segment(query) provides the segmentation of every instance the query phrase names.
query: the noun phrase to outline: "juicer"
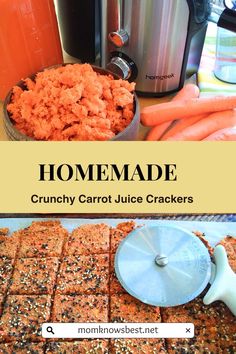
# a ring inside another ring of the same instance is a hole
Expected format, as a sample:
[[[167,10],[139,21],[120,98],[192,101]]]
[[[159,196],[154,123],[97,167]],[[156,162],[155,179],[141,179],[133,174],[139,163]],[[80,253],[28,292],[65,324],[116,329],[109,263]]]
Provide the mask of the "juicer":
[[[150,96],[162,96],[179,90],[183,87],[185,79],[198,71],[207,28],[208,18],[211,11],[210,0],[84,0],[76,1],[58,0],[59,19],[62,25],[61,29],[64,47],[68,53],[84,61],[93,62],[97,59],[102,67],[108,69],[122,78],[136,82],[136,89],[139,94]]]

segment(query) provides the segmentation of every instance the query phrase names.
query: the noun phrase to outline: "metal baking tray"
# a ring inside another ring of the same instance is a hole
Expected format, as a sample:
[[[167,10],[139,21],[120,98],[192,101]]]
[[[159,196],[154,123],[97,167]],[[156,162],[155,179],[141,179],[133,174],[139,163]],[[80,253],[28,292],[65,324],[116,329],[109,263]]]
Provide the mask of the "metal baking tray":
[[[190,231],[198,231],[204,233],[206,238],[213,247],[223,238],[227,235],[230,235],[236,237],[236,222],[219,222],[213,221],[179,220],[144,219],[140,218],[136,219],[135,218],[129,219],[119,219],[107,218],[103,219],[97,218],[85,218],[87,219],[79,218],[57,218],[54,220],[60,220],[62,224],[69,232],[83,224],[90,224],[105,223],[113,227],[115,227],[118,223],[123,222],[130,220],[134,220],[137,225],[141,225],[152,226],[161,224],[162,225],[174,225],[179,226],[186,229]],[[11,233],[19,229],[27,227],[34,221],[50,220],[55,219],[53,217],[49,218],[0,218],[0,227],[8,227]]]

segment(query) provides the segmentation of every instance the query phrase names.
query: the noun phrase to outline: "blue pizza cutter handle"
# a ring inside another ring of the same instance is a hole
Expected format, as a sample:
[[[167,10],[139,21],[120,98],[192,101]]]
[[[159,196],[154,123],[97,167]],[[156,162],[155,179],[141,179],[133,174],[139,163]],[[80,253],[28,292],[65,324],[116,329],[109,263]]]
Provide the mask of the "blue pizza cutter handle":
[[[208,292],[205,296],[203,300],[204,304],[208,305],[215,301],[220,301],[224,302],[234,315],[236,316],[236,275],[229,265],[226,250],[222,245],[217,245],[214,251],[215,269],[215,275],[212,282],[210,281],[212,284]]]

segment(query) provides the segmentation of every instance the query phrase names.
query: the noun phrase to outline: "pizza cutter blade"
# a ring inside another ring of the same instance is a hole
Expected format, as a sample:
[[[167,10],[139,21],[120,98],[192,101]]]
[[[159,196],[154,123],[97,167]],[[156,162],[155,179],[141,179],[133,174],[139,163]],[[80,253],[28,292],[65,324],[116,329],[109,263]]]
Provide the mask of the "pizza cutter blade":
[[[119,281],[126,291],[144,303],[156,306],[167,307],[175,306],[184,304],[192,300],[200,294],[206,288],[211,276],[211,263],[210,256],[207,249],[199,239],[190,232],[179,227],[168,225],[163,226],[143,227],[131,232],[118,248],[115,259],[115,271]]]
[[[214,255],[214,263],[212,263],[207,249],[201,240],[188,231],[178,227],[169,225],[161,226],[145,227],[137,229],[129,234],[123,241],[118,248],[115,258],[115,271],[118,279],[125,290],[134,297],[147,304],[162,307],[170,307],[184,304],[192,300],[202,293],[209,282],[212,285],[203,299],[204,304],[208,305],[215,301],[219,300],[224,302],[228,306],[232,313],[236,316],[236,275],[230,267],[224,247],[220,245],[215,248]]]

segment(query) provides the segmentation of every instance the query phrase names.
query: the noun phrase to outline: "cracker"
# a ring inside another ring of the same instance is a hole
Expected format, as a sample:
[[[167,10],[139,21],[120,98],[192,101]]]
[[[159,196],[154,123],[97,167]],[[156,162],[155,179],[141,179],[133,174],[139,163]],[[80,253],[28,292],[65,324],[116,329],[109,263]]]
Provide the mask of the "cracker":
[[[10,290],[10,294],[17,294],[21,295],[26,294],[35,294],[39,295],[44,294],[52,294],[56,278],[56,274],[58,267],[60,261],[56,258],[22,258],[17,260],[11,283]]]
[[[37,343],[21,342],[17,342],[13,344],[12,349],[12,354],[44,354],[44,348],[45,344],[43,343]]]
[[[14,259],[16,255],[18,244],[19,246],[19,242],[18,233],[14,233],[11,237],[8,237],[4,235],[0,235],[0,257],[6,257],[12,259]]]
[[[73,354],[105,354],[109,354],[109,350],[108,346],[109,344],[108,340],[80,340],[82,341],[70,342],[53,342],[48,344],[46,348],[46,354],[55,354],[53,353],[62,354],[66,354],[64,353]]]
[[[236,353],[236,321],[235,317],[226,306],[226,305],[221,302],[216,302],[210,305],[214,310],[217,314],[217,318],[216,325],[218,336],[219,346],[223,353],[228,354],[232,354]]]
[[[125,233],[126,235],[131,232],[131,231],[135,229],[136,225],[134,221],[132,219],[131,221],[127,221],[119,223],[116,227],[118,229]]]
[[[48,229],[54,229],[55,233],[57,231],[62,232],[63,230],[66,234],[67,232],[62,226],[60,220],[44,220],[42,221],[33,221],[29,227],[24,230],[26,230],[31,233],[32,232],[36,232],[40,231],[41,232],[48,231]]]
[[[0,293],[3,294],[6,292],[9,282],[13,269],[13,260],[5,257],[1,257],[3,258],[0,258]]]
[[[198,231],[194,231],[193,233],[200,239],[207,248],[211,256],[212,255],[213,255],[214,250],[206,238],[205,239],[205,234]]]
[[[0,353],[3,354],[13,354],[12,351],[12,344],[8,343],[0,343]]]
[[[108,294],[109,263],[109,257],[107,253],[106,255],[74,256],[65,257],[62,263],[59,276],[58,278],[57,293],[66,294],[76,293],[79,294],[94,294],[99,293]]]
[[[9,295],[6,300],[4,305],[2,317],[0,323],[0,334],[1,332],[0,340],[3,341],[14,341],[14,342],[18,340],[23,341],[27,340],[30,341],[43,341],[43,338],[41,336],[41,326],[43,322],[48,322],[50,313],[51,297],[46,295],[38,296],[13,295]]]
[[[163,354],[167,353],[165,346],[164,340],[160,339],[114,339],[116,340],[111,340],[111,354],[123,354],[121,353],[130,354],[142,354],[146,353],[151,354]]]
[[[4,300],[4,295],[2,294],[0,294],[0,316],[1,316],[3,308]]]
[[[227,254],[229,262],[230,265],[234,272],[236,272],[236,237],[228,236],[227,236],[218,244],[220,244],[225,247]]]
[[[42,258],[49,257],[59,257],[61,254],[64,241],[64,234],[55,234],[49,230],[46,232],[39,232],[31,234],[23,235],[19,252],[19,258],[30,258],[37,257],[35,258],[44,257]]]
[[[116,228],[112,228],[111,231],[111,252],[114,253],[115,253],[120,243],[129,233],[135,229],[135,223],[132,221],[127,221],[129,222],[125,222],[118,224]]]
[[[9,228],[0,228],[0,236],[6,236],[9,232]]]
[[[78,296],[70,295],[55,295],[52,317],[52,322],[108,322],[108,296],[102,295],[76,295]]]
[[[21,240],[21,244],[18,257],[24,258],[43,257],[59,257],[62,252],[63,245],[68,236],[68,231],[62,227],[60,221],[37,221],[33,222],[28,228],[23,229],[19,232]]]
[[[175,323],[194,323],[195,327],[195,337],[190,339],[167,339],[167,348],[169,353],[176,353],[177,350],[184,353],[220,353],[219,333],[217,329],[217,322],[220,318],[218,312],[214,306],[205,306],[200,298],[181,306],[176,307],[164,308],[161,309],[162,319],[164,322]]]
[[[12,237],[6,237],[7,230],[0,232],[0,314],[3,310],[0,326],[0,341],[9,342],[0,344],[0,353],[30,353],[34,354],[49,353],[59,353],[130,354],[184,353],[191,354],[232,354],[236,353],[236,325],[235,318],[225,305],[219,302],[206,306],[202,303],[202,296],[188,304],[172,308],[160,308],[147,305],[127,294],[117,279],[114,270],[114,254],[119,244],[135,227],[134,222],[123,222],[113,229],[104,224],[92,225],[84,225],[78,228],[68,237],[67,231],[63,229],[59,221],[34,222],[27,228],[14,233]],[[164,341],[160,339],[118,339],[106,340],[48,341],[47,345],[41,335],[41,324],[46,322],[160,322],[190,322],[195,324],[196,337],[192,339],[168,339]],[[229,236],[220,242],[226,248],[231,266],[235,271],[236,259],[236,239]],[[201,233],[195,232],[198,236],[212,255],[212,249]],[[51,296],[42,294],[52,294],[56,287],[56,293],[50,316]],[[55,287],[56,277],[60,258],[63,253],[62,262]],[[15,261],[14,273],[12,268],[15,256],[22,257]],[[9,284],[8,290],[16,295],[4,295]],[[17,256],[19,241],[22,243]],[[66,241],[65,253],[62,250]]]
[[[110,294],[112,295],[117,294],[121,294],[126,293],[125,289],[122,287],[119,281],[116,276],[115,272],[114,263],[115,259],[115,255],[113,254],[111,254],[110,259]]]
[[[156,322],[161,322],[160,309],[157,307],[147,305],[141,302],[128,294],[120,294],[111,296],[110,304],[111,308],[111,322],[130,322],[128,323],[136,322],[140,323],[149,322],[153,323]]]
[[[83,225],[73,231],[69,238],[68,242],[66,243],[65,250],[65,255],[78,255],[83,254],[85,255],[107,253],[109,252],[109,247],[110,229],[108,225],[102,224],[97,224],[95,225],[89,224],[87,225]]]

